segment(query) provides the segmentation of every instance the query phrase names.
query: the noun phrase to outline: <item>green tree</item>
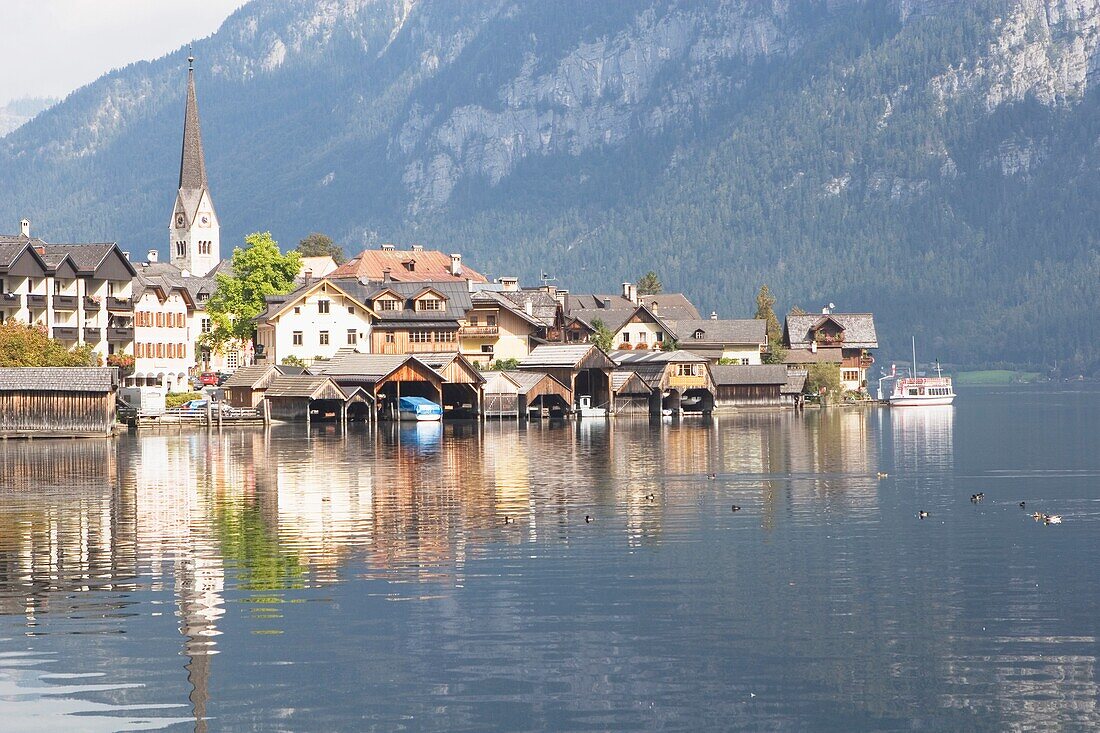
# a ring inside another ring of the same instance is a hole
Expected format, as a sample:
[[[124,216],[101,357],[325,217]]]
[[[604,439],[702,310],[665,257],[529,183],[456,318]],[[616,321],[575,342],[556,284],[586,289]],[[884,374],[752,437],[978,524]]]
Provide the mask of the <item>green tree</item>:
[[[655,295],[662,292],[662,284],[657,274],[653,271],[649,271],[640,278],[637,284],[637,291],[639,295]]]
[[[817,363],[809,366],[804,391],[809,394],[820,394],[823,387],[830,396],[839,396],[841,392],[840,372],[837,363]]]
[[[335,243],[327,234],[314,232],[299,241],[296,251],[303,257],[317,257],[330,256],[338,265],[344,263],[347,258],[341,245]]]
[[[80,345],[68,350],[59,342],[49,338],[45,327],[29,325],[10,320],[0,325],[0,367],[78,367],[95,366],[99,364],[99,358],[89,345]]]
[[[763,284],[760,289],[756,298],[757,308],[754,318],[766,321],[766,331],[770,345],[778,345],[782,337],[782,330],[773,308],[777,300],[771,294],[768,285]]]
[[[608,352],[612,350],[614,335],[608,327],[602,320],[597,318],[592,323],[594,333],[591,338],[592,343],[598,346],[603,351]]]
[[[513,370],[517,368],[520,362],[519,358],[507,358],[503,359],[497,359],[490,362],[489,367],[489,371],[502,371]]]
[[[298,357],[293,355],[289,355],[281,359],[280,364],[285,366],[302,367],[304,368],[306,365],[304,361]]]
[[[202,338],[202,345],[216,349],[236,340],[244,341],[253,338],[255,331],[255,319],[265,310],[265,297],[290,292],[300,267],[301,256],[294,250],[283,255],[269,232],[249,234],[245,239],[246,247],[235,247],[231,259],[232,275],[217,274],[217,290],[209,300],[207,308],[212,322],[212,330]]]
[[[788,355],[788,351],[777,343],[773,343],[769,347],[768,351],[763,354],[761,358],[763,364],[784,364]]]

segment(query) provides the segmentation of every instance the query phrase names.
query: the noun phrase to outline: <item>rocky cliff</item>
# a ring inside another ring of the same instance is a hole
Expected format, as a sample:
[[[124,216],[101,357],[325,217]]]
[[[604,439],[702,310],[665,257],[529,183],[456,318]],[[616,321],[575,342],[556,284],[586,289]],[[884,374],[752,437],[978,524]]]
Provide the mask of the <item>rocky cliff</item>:
[[[211,181],[228,242],[253,229],[270,229],[287,244],[312,230],[326,230],[353,249],[388,238],[459,250],[494,274],[553,274],[577,287],[606,286],[655,267],[668,285],[688,290],[708,312],[745,313],[757,286],[766,280],[787,305],[875,308],[888,337],[917,331],[942,359],[1100,364],[1090,317],[1058,296],[1067,287],[1098,297],[1097,197],[1100,159],[1097,99],[1100,0],[898,0],[894,2],[755,0],[531,3],[503,0],[255,0],[195,47]],[[30,216],[41,233],[60,239],[115,238],[136,249],[164,244],[178,150],[185,53],[110,73],[0,141],[0,221]]]

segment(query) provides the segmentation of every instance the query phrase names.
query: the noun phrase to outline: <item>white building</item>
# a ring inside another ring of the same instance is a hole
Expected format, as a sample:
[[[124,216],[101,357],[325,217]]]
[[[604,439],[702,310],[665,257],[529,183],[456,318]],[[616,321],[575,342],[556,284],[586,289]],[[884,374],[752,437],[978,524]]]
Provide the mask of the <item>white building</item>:
[[[132,292],[132,279],[135,272],[126,255],[113,243],[77,244],[51,244],[30,235],[30,222],[25,219],[20,222],[20,233],[16,235],[0,235],[0,320],[11,320],[45,327],[49,336],[69,347],[87,344],[106,362],[109,357],[132,354],[134,334]]]
[[[161,386],[167,391],[184,392],[189,390],[189,377],[195,369],[195,311],[194,298],[186,286],[170,277],[147,272],[149,268],[147,264],[140,267],[134,282],[135,326],[134,356],[135,362],[133,374],[126,380],[128,385],[143,386]],[[156,262],[156,251],[150,251],[151,264]]]
[[[308,365],[319,359],[330,359],[338,350],[350,348],[369,353],[373,312],[365,303],[333,282],[323,279],[315,282],[309,282],[289,295],[269,298],[267,309],[257,320],[257,343],[262,349],[265,362],[271,364],[281,364],[288,358],[296,359]]]

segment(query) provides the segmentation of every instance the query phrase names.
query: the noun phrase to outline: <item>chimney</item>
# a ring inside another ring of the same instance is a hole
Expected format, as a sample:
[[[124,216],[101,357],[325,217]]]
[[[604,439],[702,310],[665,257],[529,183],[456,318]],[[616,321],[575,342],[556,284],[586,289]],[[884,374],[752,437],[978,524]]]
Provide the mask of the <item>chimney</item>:
[[[411,245],[411,251],[414,252],[423,252],[424,250],[423,245],[418,244],[415,244]]]
[[[533,306],[532,301],[526,300],[524,304],[524,311],[528,317],[533,317]]]
[[[385,243],[380,246],[382,251],[394,251],[395,247],[393,244]]]
[[[43,256],[45,255],[45,247],[43,246],[36,246],[34,249],[38,255]]]
[[[630,293],[631,283],[627,282],[622,282],[622,297],[628,299],[630,298]]]
[[[816,339],[815,339],[811,341],[810,346],[810,352],[816,354],[818,350],[818,347]]]
[[[30,236],[30,221],[24,217],[20,222],[20,233],[22,237],[29,238]]]
[[[600,308],[609,309],[611,308],[611,302],[610,298],[603,298],[599,303]]]
[[[450,255],[451,259],[450,272],[452,276],[460,276],[462,273],[461,254],[454,253]]]
[[[130,261],[131,257],[129,251],[123,251],[123,254],[127,261]]]
[[[304,285],[307,287],[311,285],[313,278],[313,274],[312,270],[306,270],[304,274]]]
[[[501,285],[504,292],[515,292],[519,290],[517,277],[500,277],[498,280]]]
[[[383,282],[390,283],[392,279],[391,276],[391,268],[387,267],[383,269]]]
[[[637,289],[635,285],[631,284],[630,287],[630,293],[629,298],[632,303],[636,305],[638,304],[639,300],[638,301]]]
[[[155,250],[149,250],[147,254],[147,263],[157,263],[158,261],[159,255],[158,251],[154,249]]]
[[[718,315],[716,311],[712,311],[710,315],[710,320],[714,321],[718,320]]]

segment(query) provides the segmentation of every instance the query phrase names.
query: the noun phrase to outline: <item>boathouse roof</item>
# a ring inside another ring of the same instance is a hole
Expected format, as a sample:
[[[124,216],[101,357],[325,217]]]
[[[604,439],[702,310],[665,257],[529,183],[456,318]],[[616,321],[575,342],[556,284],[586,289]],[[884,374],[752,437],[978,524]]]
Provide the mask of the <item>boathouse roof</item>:
[[[711,367],[714,380],[716,386],[774,385],[784,385],[788,380],[786,366],[780,365],[720,365]]]
[[[113,391],[118,385],[117,369],[110,367],[9,367],[0,369],[0,391],[83,392],[105,393]]]

